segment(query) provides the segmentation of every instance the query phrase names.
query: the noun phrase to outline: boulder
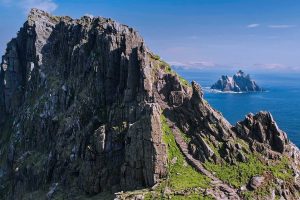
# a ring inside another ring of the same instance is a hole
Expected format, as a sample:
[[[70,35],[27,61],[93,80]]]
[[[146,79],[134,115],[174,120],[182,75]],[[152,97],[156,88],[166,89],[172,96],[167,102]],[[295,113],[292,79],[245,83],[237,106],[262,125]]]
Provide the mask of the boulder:
[[[258,189],[261,185],[262,187],[263,182],[264,184],[265,178],[262,176],[256,176],[252,177],[249,183],[249,187],[254,190]]]

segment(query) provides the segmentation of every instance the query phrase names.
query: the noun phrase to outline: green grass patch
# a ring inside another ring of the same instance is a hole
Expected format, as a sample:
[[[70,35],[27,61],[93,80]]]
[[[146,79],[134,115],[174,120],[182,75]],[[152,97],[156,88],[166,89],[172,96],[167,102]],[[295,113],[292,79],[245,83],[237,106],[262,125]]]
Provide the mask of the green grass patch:
[[[232,185],[237,188],[247,184],[252,176],[261,175],[267,171],[272,172],[273,176],[280,179],[284,180],[288,180],[293,177],[292,170],[288,168],[289,162],[287,158],[282,158],[279,162],[275,162],[269,166],[263,163],[258,159],[259,155],[253,154],[247,155],[248,161],[247,163],[239,162],[235,165],[231,165],[225,162],[218,164],[213,163],[208,161],[203,164],[209,170],[215,172],[217,177],[226,182]]]
[[[272,165],[268,167],[267,166],[267,170],[271,171],[275,177],[286,181],[293,179],[293,170],[289,168],[290,164],[290,162],[288,158],[287,157],[283,157],[279,162]]]
[[[156,68],[159,68],[165,71],[166,73],[176,75],[179,79],[180,83],[185,86],[188,87],[190,86],[190,83],[185,79],[179,75],[173,70],[172,69],[170,65],[159,57],[160,56],[152,54],[150,55],[153,60],[155,64],[154,64]]]
[[[264,169],[264,165],[260,162],[256,161],[258,160],[252,156],[251,156],[247,158],[249,159],[247,163],[238,163],[235,165],[231,165],[225,162],[221,163],[222,164],[217,164],[210,162],[205,162],[204,165],[208,170],[215,172],[217,177],[218,177],[222,180],[232,185],[237,188],[248,183],[249,179],[253,176],[258,175],[263,173]]]
[[[217,158],[221,158],[220,152],[219,151],[222,146],[223,146],[223,143],[220,142],[219,141],[217,146],[219,147],[215,147],[215,145],[210,141],[208,137],[202,137],[202,138],[206,143],[213,151]]]
[[[242,192],[242,195],[245,197],[243,198],[249,200],[256,199],[262,199],[270,195],[271,194],[271,190],[275,187],[274,183],[270,182],[268,183],[262,187],[259,188],[254,191],[246,191]]]
[[[245,141],[239,138],[236,139],[236,140],[238,144],[240,144],[242,147],[243,148],[247,151],[250,152],[249,144]]]
[[[179,75],[177,73],[177,75],[179,78],[179,80],[181,84],[186,86],[190,86],[190,83],[185,79]]]
[[[159,55],[155,54],[151,54],[151,57],[156,60],[160,60],[161,59]]]
[[[167,184],[168,184],[166,180],[163,181],[156,187],[154,192],[149,192],[144,195],[144,200],[149,200],[160,199],[164,199],[164,190],[167,186]]]
[[[185,196],[175,195],[170,198],[173,200],[214,200],[214,198],[210,196],[205,196],[202,194],[192,194]]]
[[[192,167],[186,163],[185,159],[177,145],[173,134],[170,128],[167,123],[166,119],[162,114],[161,118],[163,135],[163,140],[167,145],[167,149],[169,164],[168,186],[174,190],[181,190],[189,188],[193,188],[197,187],[206,188],[209,186],[210,180],[209,178],[199,173]],[[173,165],[170,161],[176,157],[178,159]]]
[[[186,143],[189,143],[191,140],[192,139],[180,130],[180,133]]]

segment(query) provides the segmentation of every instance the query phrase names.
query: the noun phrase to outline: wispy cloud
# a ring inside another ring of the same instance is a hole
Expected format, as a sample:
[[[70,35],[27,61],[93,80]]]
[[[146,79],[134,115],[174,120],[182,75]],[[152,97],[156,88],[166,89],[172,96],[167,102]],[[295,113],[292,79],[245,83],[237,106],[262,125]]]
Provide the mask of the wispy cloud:
[[[276,25],[268,25],[268,28],[279,29],[283,29],[292,28],[296,27],[296,25],[282,24],[278,24]]]
[[[199,60],[201,61],[195,61],[183,62],[173,61],[169,61],[168,63],[176,68],[187,69],[194,69],[211,68],[216,66],[216,64],[214,62],[210,61],[205,61]]]
[[[253,24],[250,24],[245,27],[249,28],[255,28],[260,26],[260,24],[255,24],[257,23]]]
[[[284,65],[279,63],[266,63],[264,64],[254,64],[254,67],[262,69],[277,69],[275,70],[285,69],[288,67]]]
[[[91,17],[89,18],[94,18],[94,15],[87,13],[83,16]]]
[[[36,8],[41,9],[48,12],[52,12],[56,10],[58,6],[53,0],[0,0],[0,3],[6,6],[15,6],[20,8],[23,9],[24,12],[28,13],[31,8]]]

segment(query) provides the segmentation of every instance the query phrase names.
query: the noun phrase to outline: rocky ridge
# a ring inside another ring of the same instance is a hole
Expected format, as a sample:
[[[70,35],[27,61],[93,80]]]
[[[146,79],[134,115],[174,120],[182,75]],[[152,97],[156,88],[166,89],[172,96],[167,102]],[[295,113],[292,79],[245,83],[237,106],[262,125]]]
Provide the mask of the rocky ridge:
[[[251,80],[249,73],[247,76],[242,70],[240,70],[232,77],[231,77],[223,75],[216,83],[211,86],[211,89],[218,90],[225,92],[259,92],[263,91],[263,89],[257,85],[255,81]]]
[[[278,128],[270,113],[262,112],[255,115],[250,114],[242,121],[233,126],[204,100],[202,88],[195,82],[189,84],[171,70],[170,66],[149,50],[138,33],[131,28],[109,19],[97,17],[91,18],[86,16],[79,19],[53,16],[41,10],[32,9],[26,22],[16,37],[9,42],[5,54],[2,58],[0,77],[0,199],[74,199],[83,196],[85,198],[106,193],[116,193],[118,199],[158,198],[161,194],[166,198],[177,196],[191,197],[196,196],[210,197],[213,192],[221,195],[212,196],[217,199],[268,199],[273,198],[298,199],[300,185],[299,178],[299,149],[288,140],[286,134]],[[194,182],[190,180],[195,185],[182,185],[181,174],[175,171],[185,167],[193,173],[203,174]],[[202,171],[194,172],[195,166],[178,158],[194,160]],[[221,171],[237,172],[228,178]],[[172,136],[177,144],[172,144]],[[245,170],[245,165],[253,168]],[[205,180],[206,185],[199,184]],[[152,188],[141,191],[137,189]]]

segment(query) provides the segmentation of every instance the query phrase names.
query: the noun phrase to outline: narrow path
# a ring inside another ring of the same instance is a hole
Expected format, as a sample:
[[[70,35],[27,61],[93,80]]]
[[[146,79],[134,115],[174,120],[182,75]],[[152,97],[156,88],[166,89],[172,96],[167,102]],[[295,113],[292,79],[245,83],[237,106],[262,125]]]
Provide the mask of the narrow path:
[[[188,145],[184,140],[180,132],[180,131],[175,125],[168,122],[170,126],[172,129],[175,139],[176,142],[179,148],[185,157],[187,162],[192,166],[199,172],[210,178],[212,180],[212,184],[213,188],[209,189],[207,189],[207,194],[209,194],[216,198],[218,200],[239,200],[241,199],[238,194],[237,190],[233,188],[229,185],[225,183],[215,176],[209,171],[205,169],[200,161],[196,159],[190,154],[189,153],[188,149]]]

